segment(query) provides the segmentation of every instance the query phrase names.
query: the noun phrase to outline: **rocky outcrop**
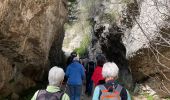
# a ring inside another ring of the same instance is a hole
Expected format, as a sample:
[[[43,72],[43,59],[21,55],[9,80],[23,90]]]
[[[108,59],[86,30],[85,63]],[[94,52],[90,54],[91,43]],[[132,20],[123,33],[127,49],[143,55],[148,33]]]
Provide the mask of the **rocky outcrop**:
[[[64,37],[63,26],[66,20],[67,12],[66,4],[67,4],[65,0],[49,0],[51,1],[45,0],[1,0],[0,3],[0,64],[1,62],[0,71],[0,95],[6,96],[13,95],[15,96],[19,94],[24,90],[36,84],[35,81],[37,80],[41,80],[45,70],[48,64],[49,52],[55,53],[57,54],[61,52],[61,45]],[[58,48],[53,47],[58,45],[59,44]],[[52,56],[52,54],[49,55]]]
[[[169,82],[170,84],[170,66],[169,68],[170,62],[169,60],[170,56],[170,49],[166,47],[159,47],[158,51],[153,50],[153,52],[150,48],[148,49],[143,49],[139,50],[137,55],[129,59],[130,64],[134,80],[138,83],[144,83],[144,85],[148,85],[154,92],[155,93],[151,95],[158,95],[161,97],[168,97],[170,93],[169,91],[170,87]]]
[[[96,9],[92,15],[92,19],[95,19],[91,22],[94,24],[94,30],[95,36],[92,41],[92,45],[89,50],[91,54],[97,54],[99,48],[94,47],[99,47],[102,51],[107,57],[109,61],[113,61],[117,63],[120,68],[120,73],[125,73],[120,75],[120,77],[126,77],[124,83],[129,84],[131,79],[127,77],[131,74],[127,74],[127,71],[123,72],[121,70],[125,68],[128,71],[128,65],[133,76],[135,83],[145,83],[149,85],[155,92],[161,96],[165,97],[169,95],[170,91],[169,85],[169,44],[170,46],[169,39],[170,39],[169,34],[169,29],[170,25],[169,22],[170,14],[169,10],[170,5],[169,1],[165,0],[107,0],[95,0],[95,2],[100,2],[93,5]],[[155,80],[159,81],[161,82],[155,82]],[[129,60],[129,66],[127,60]],[[94,46],[96,45],[101,45],[99,46]],[[159,89],[155,87],[160,87]]]
[[[169,40],[170,38],[169,33],[170,33],[169,29],[170,25],[169,23],[170,13],[168,9],[170,8],[170,2],[165,0],[154,0],[156,1],[150,0],[137,0],[136,5],[138,5],[139,9],[139,13],[134,18],[133,14],[128,13],[131,17],[132,18],[133,26],[130,28],[126,29],[123,40],[125,45],[127,49],[127,56],[129,60],[131,69],[135,82],[140,83],[144,83],[151,87],[155,93],[161,97],[165,97],[169,96],[170,92],[169,81],[170,83],[169,76],[170,71],[169,64],[170,66],[169,60],[170,56],[169,55],[170,51],[169,46],[170,45]],[[133,7],[129,8],[130,9]]]

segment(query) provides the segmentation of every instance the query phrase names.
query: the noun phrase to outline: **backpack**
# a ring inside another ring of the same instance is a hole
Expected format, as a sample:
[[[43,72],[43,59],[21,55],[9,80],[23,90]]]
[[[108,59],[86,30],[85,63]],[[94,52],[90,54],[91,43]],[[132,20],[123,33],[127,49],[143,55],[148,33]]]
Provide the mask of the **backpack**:
[[[61,100],[63,95],[64,95],[64,92],[63,91],[59,91],[54,93],[51,93],[45,90],[39,90],[39,92],[38,92],[36,100]]]
[[[93,61],[89,61],[91,62],[88,62],[86,69],[88,75],[89,74],[91,77],[93,73],[95,68],[95,63]]]
[[[109,87],[107,90],[104,85],[99,85],[99,87],[101,91],[101,93],[100,100],[121,100],[120,93],[122,89],[122,88],[123,87],[118,84],[116,88],[116,90],[114,86],[110,88],[113,88],[113,91],[109,92]]]

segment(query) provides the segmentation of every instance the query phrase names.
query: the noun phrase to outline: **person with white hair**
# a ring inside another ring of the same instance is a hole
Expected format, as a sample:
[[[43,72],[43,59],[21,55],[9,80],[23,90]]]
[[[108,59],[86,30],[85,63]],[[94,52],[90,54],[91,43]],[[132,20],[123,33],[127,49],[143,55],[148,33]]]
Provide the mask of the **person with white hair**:
[[[95,90],[94,91],[92,100],[130,100],[130,98],[127,90],[119,84],[116,82],[115,81],[118,77],[119,69],[117,65],[113,62],[108,62],[104,64],[102,70],[102,75],[105,79],[105,84],[96,86]]]
[[[83,80],[85,76],[85,71],[83,65],[82,66],[79,62],[79,58],[78,57],[74,57],[73,60],[74,61],[70,64],[69,65],[66,70],[66,75],[68,79],[68,80],[67,82],[70,93],[70,96],[71,100],[80,100],[80,98],[82,90],[82,86]]]
[[[62,68],[60,68],[56,66],[55,66],[51,68],[49,72],[48,77],[49,84],[45,90],[38,90],[34,95],[31,100],[70,100],[69,96],[61,90],[59,86],[60,86],[64,78],[65,74]]]

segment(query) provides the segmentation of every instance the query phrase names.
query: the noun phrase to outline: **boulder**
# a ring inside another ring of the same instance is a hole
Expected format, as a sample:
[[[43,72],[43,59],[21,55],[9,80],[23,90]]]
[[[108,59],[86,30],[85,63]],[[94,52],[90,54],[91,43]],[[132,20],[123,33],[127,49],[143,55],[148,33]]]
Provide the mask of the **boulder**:
[[[1,0],[0,3],[0,64],[1,62],[0,71],[0,95],[5,96],[12,94],[13,97],[18,98],[18,94],[27,89],[35,85],[37,80],[38,81],[43,79],[44,72],[46,72],[48,68],[49,60],[49,55],[52,45],[57,44],[62,44],[63,38],[64,37],[63,26],[67,19],[67,2],[64,0],[8,0]],[[61,46],[54,50],[61,51]],[[58,40],[56,44],[56,40]]]

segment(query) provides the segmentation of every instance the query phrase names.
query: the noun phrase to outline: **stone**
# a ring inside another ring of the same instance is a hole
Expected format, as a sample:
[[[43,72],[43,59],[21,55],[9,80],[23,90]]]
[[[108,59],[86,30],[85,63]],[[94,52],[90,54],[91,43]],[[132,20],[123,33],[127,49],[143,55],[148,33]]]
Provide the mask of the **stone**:
[[[35,85],[36,81],[40,81],[43,79],[43,75],[48,71],[50,59],[49,61],[49,54],[51,51],[53,45],[60,45],[52,51],[53,53],[60,54],[61,50],[61,47],[64,35],[63,26],[67,19],[67,9],[65,0],[31,0],[1,0],[0,3],[0,64],[1,62],[0,71],[0,95],[7,96],[12,92],[17,92],[17,94]],[[62,60],[57,60],[58,64]],[[13,95],[14,97],[18,97],[14,94]],[[19,90],[19,85],[21,87]]]

